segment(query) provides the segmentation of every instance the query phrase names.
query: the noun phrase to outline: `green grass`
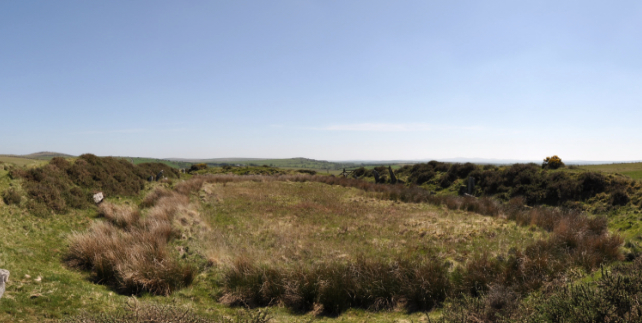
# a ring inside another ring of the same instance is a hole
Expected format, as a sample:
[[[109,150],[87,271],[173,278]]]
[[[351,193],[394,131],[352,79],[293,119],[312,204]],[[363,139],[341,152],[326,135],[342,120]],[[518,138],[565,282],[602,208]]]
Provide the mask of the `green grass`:
[[[0,155],[0,163],[1,163],[18,166],[23,167],[36,167],[41,166],[47,163],[47,161],[43,160],[31,159],[19,157],[10,156],[6,156]]]
[[[634,179],[642,179],[642,163],[619,163],[617,164],[612,164],[590,165],[580,166],[579,168],[591,171],[598,171],[608,173],[618,173],[630,177]]]

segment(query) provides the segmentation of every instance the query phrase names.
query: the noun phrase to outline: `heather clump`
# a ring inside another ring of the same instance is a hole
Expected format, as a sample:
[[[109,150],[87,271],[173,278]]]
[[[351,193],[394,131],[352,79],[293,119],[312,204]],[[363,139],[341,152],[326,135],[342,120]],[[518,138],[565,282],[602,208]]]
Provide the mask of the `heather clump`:
[[[100,157],[90,154],[83,154],[74,163],[60,157],[55,157],[47,164],[41,167],[26,169],[15,168],[10,172],[11,178],[23,178],[23,187],[28,197],[32,202],[27,205],[33,213],[44,214],[50,212],[61,214],[73,209],[83,209],[92,205],[92,195],[97,192],[102,192],[107,196],[136,196],[145,186],[145,179],[162,171],[166,176],[178,177],[178,172],[166,165],[158,163],[149,163],[134,165],[124,159],[109,157]]]

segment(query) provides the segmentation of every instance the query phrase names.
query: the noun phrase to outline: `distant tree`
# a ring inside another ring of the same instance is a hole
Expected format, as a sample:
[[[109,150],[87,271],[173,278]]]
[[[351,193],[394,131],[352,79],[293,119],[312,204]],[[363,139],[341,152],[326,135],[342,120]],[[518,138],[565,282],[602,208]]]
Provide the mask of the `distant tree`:
[[[561,167],[564,167],[565,165],[562,161],[562,159],[556,155],[551,156],[553,157],[546,157],[543,162],[542,167],[542,168],[549,169],[557,169]]]

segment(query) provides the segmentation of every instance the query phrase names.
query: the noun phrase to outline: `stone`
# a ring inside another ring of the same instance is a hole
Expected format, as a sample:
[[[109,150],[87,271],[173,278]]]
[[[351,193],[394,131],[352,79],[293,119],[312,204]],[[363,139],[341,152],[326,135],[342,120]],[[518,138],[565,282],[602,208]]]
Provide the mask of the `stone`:
[[[156,179],[156,181],[158,181],[162,179],[163,178],[163,174],[164,170],[162,170],[157,174]]]
[[[93,199],[95,203],[96,204],[100,204],[104,199],[103,193],[101,192],[99,192],[93,195]]]
[[[148,182],[153,182],[154,181],[154,177],[152,174],[150,177],[149,175]]]
[[[373,174],[375,179],[375,183],[379,183],[380,181],[379,173],[375,170],[373,168]]]
[[[0,269],[0,297],[1,299],[3,295],[5,290],[5,283],[8,282],[9,276],[10,276],[10,272],[9,271],[4,269]]]
[[[475,184],[475,180],[472,176],[468,178],[468,187],[467,185],[468,192],[466,192],[470,195],[472,195],[474,194]]]
[[[389,168],[389,172],[391,179],[391,184],[395,184],[397,183],[397,179],[390,165]]]

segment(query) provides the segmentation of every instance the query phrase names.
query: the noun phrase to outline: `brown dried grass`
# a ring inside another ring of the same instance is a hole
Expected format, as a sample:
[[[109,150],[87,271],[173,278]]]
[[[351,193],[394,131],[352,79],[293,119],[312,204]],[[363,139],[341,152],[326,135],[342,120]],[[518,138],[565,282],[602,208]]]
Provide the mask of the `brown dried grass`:
[[[104,202],[99,205],[98,212],[99,216],[103,216],[112,223],[117,226],[121,228],[130,228],[134,224],[138,222],[140,217],[140,211],[128,205],[120,205],[108,202]]]
[[[100,213],[110,222],[102,221],[95,222],[87,232],[73,234],[70,238],[70,246],[67,256],[67,262],[70,266],[92,271],[94,281],[112,286],[117,291],[124,294],[138,294],[145,292],[157,295],[168,295],[175,290],[190,285],[196,273],[195,268],[182,264],[171,254],[167,245],[173,235],[172,222],[176,215],[190,200],[174,193],[157,199],[145,218],[140,218],[140,212],[128,206],[105,203],[100,207]]]

